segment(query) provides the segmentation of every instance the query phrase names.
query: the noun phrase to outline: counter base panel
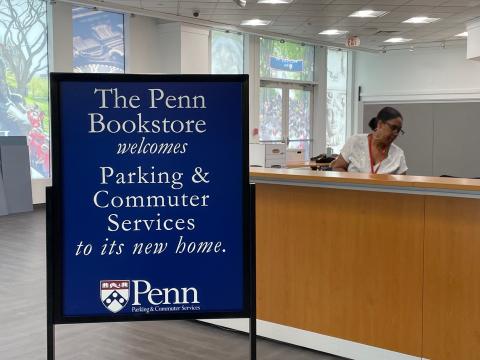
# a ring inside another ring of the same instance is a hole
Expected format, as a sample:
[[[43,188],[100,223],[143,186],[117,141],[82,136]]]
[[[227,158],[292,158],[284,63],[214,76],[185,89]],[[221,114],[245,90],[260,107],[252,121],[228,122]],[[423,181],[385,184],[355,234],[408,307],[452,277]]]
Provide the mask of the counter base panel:
[[[415,356],[420,356],[422,352],[422,300],[424,209],[425,197],[412,195],[262,184],[256,184],[257,262],[257,317],[261,320]]]
[[[472,199],[444,199],[429,197],[426,200],[425,249],[424,321],[423,344],[425,358],[437,360],[449,360],[453,359],[476,360],[480,359],[480,201]]]

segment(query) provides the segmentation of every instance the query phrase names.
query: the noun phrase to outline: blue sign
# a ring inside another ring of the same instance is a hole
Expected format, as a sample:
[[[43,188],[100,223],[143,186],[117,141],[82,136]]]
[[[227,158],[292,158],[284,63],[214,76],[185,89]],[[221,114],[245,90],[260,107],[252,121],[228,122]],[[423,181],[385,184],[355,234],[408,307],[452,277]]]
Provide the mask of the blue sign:
[[[304,68],[304,61],[302,60],[292,60],[280,58],[272,56],[270,58],[270,67],[273,69],[283,71],[298,72],[302,72]]]
[[[166,318],[237,317],[248,316],[248,200],[247,111],[247,76],[170,76],[53,74],[52,98],[56,112],[53,119],[54,145],[54,176],[55,216],[59,227],[57,265],[62,275],[56,281],[59,286],[61,310],[57,317],[59,323],[81,318],[90,320]]]

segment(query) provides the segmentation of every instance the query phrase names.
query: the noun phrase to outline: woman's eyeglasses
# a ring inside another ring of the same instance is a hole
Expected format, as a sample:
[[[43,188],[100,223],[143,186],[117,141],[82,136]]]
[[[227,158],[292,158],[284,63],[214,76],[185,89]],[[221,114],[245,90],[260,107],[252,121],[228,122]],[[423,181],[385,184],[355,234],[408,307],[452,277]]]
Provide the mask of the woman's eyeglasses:
[[[397,134],[398,135],[404,135],[405,133],[405,132],[401,127],[391,124],[387,122],[384,123],[387,125],[388,125],[392,132]]]

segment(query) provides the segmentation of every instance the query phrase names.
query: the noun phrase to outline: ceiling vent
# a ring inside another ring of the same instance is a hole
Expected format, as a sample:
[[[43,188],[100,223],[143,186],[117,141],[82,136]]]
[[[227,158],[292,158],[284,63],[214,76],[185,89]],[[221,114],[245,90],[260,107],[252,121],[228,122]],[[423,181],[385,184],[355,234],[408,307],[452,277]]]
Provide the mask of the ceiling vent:
[[[399,31],[393,30],[379,30],[373,35],[378,36],[389,36],[394,35],[399,33]]]
[[[244,8],[246,5],[246,0],[234,0],[232,1],[240,7]]]

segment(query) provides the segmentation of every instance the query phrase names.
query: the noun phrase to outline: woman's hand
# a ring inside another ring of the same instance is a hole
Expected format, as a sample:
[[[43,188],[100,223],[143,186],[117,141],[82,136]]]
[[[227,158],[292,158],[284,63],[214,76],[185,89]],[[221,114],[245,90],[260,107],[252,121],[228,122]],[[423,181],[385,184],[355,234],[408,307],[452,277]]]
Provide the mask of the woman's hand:
[[[332,171],[345,172],[347,172],[348,166],[348,164],[341,154],[337,156],[337,158],[332,164]]]

